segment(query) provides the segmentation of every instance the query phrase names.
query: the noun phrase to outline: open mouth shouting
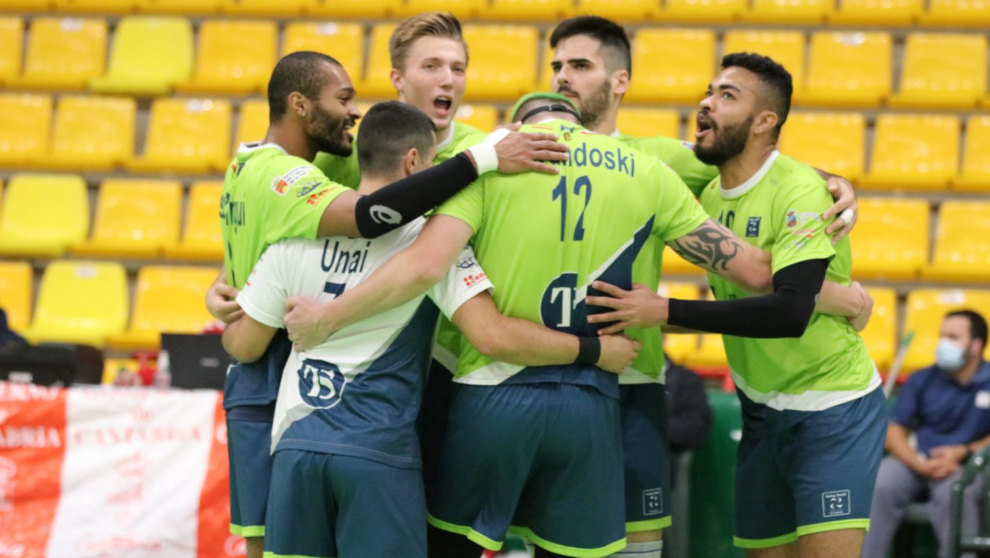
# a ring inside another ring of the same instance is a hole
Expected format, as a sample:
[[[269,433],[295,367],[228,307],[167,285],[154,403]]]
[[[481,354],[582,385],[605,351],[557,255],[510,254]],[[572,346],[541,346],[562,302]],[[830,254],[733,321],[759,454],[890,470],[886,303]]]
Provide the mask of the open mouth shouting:
[[[704,136],[708,135],[717,127],[712,119],[708,116],[707,112],[698,112],[696,119],[696,126],[695,137],[696,141],[700,141]]]
[[[434,110],[437,116],[444,118],[450,116],[453,103],[452,97],[442,95],[434,98],[433,102]]]

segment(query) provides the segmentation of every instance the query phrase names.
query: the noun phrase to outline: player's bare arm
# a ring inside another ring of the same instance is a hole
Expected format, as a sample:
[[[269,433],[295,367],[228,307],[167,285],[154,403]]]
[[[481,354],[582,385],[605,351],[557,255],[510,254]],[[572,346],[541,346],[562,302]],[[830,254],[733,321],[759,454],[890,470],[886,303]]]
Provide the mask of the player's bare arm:
[[[755,293],[764,292],[771,287],[772,283],[769,254],[741,240],[730,230],[710,218],[695,230],[668,243],[672,249],[689,262],[706,270],[725,277]]]
[[[242,316],[227,326],[222,335],[222,343],[225,350],[234,358],[243,363],[249,363],[258,360],[264,353],[277,330],[259,322],[242,312]]]
[[[213,317],[227,324],[229,324],[239,319],[244,314],[240,307],[235,300],[238,293],[236,288],[226,283],[226,268],[223,267],[215,280],[210,286],[206,295],[205,303],[208,310]]]

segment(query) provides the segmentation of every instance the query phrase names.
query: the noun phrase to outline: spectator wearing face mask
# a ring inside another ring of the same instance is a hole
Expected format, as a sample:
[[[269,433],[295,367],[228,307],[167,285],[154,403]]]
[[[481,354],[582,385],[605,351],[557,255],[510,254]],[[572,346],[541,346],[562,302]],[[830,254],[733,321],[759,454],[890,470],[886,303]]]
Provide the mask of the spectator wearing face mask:
[[[866,536],[862,556],[867,558],[884,557],[906,509],[912,502],[927,502],[927,510],[939,543],[939,557],[947,557],[950,487],[971,455],[990,442],[990,366],[983,356],[987,341],[987,324],[982,316],[971,310],[949,312],[942,322],[933,366],[912,374],[902,388],[891,413],[885,446],[889,455],[883,459],[880,467],[870,513],[871,526]],[[974,535],[978,521],[978,499],[983,486],[979,479],[965,490],[962,529],[964,535]],[[917,445],[913,448],[908,437],[914,433]]]

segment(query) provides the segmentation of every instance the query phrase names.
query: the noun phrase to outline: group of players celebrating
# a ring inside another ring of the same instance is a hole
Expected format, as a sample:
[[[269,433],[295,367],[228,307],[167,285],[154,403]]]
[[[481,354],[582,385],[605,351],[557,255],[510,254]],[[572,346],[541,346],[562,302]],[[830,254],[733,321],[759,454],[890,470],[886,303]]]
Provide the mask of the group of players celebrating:
[[[563,20],[550,35],[552,90],[525,95],[510,111],[511,125],[488,134],[453,120],[467,85],[468,49],[455,16],[431,11],[401,21],[389,43],[397,101],[379,103],[361,116],[348,70],[327,54],[297,51],[279,61],[269,82],[270,128],[262,141],[242,145],[226,174],[220,209],[226,267],[206,297],[211,312],[228,323],[223,344],[234,358],[224,389],[230,462],[232,531],[247,538],[249,557],[476,558],[484,549],[499,550],[510,531],[532,542],[535,557],[661,556],[663,530],[672,522],[662,332],[721,332],[745,418],[736,477],[736,543],[754,557],[859,557],[885,430],[879,376],[857,332],[867,325],[873,300],[852,281],[848,232],[855,222],[855,200],[850,183],[780,154],[775,147],[790,106],[792,80],[785,68],[758,53],[727,53],[699,105],[696,142],[622,135],[615,122],[632,75],[629,39],[621,26],[597,16]],[[714,301],[667,299],[657,294],[664,245],[708,272]],[[349,132],[361,117],[357,139]]]

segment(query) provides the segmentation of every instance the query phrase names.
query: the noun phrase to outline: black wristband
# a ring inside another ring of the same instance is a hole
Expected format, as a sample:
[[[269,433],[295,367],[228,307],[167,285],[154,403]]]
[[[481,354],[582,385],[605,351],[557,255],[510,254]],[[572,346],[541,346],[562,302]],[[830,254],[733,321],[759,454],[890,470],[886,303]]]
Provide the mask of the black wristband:
[[[601,352],[601,341],[596,335],[595,337],[578,337],[579,343],[579,351],[575,363],[595,365],[599,360]]]

